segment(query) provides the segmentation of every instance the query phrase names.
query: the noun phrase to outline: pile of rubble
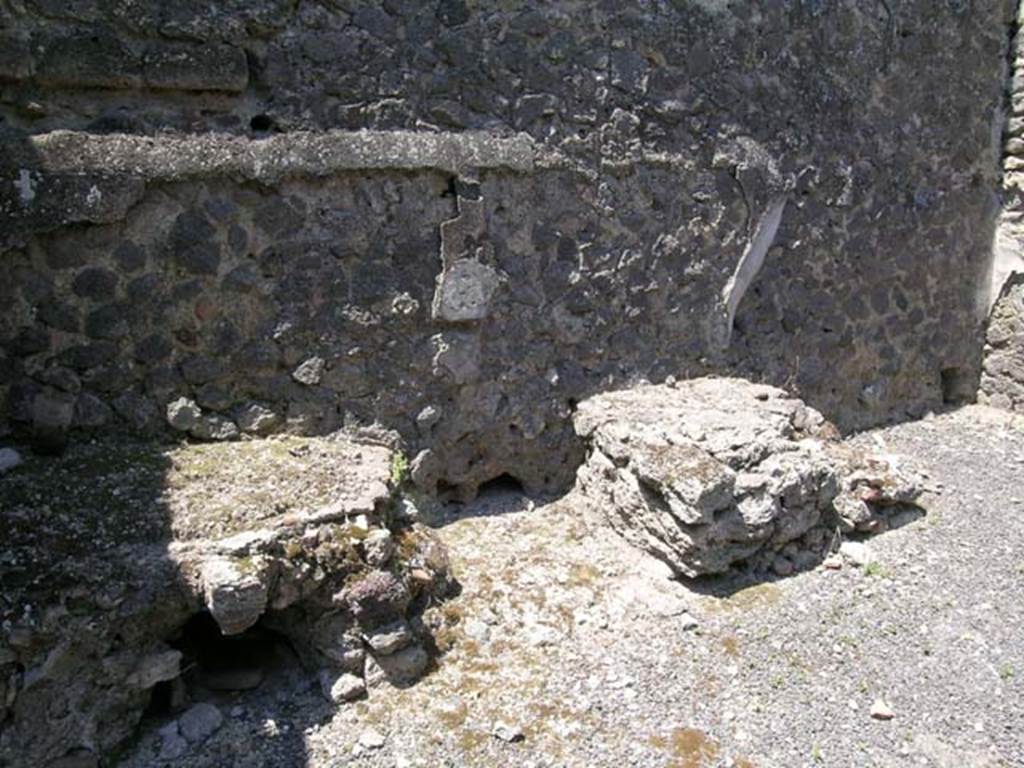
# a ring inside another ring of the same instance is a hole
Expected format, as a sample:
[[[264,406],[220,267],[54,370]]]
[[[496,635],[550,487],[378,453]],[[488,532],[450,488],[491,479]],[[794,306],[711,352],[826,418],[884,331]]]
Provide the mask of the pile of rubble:
[[[703,378],[662,385],[651,385],[598,395],[581,403],[573,419],[577,433],[589,443],[589,456],[578,474],[577,487],[595,514],[635,545],[661,558],[682,576],[693,577],[724,572],[736,563],[747,562],[785,574],[821,561],[838,533],[882,531],[892,510],[914,504],[919,494],[917,482],[888,462],[842,445],[836,429],[818,412],[776,388],[728,378]]]

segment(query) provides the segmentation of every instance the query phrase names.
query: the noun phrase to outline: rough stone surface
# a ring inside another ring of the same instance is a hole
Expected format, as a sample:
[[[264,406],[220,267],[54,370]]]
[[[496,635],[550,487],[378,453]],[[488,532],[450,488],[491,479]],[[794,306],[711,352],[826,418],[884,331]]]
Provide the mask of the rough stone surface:
[[[237,417],[238,426],[245,432],[259,434],[266,434],[273,431],[280,421],[280,417],[271,409],[258,403],[254,403],[242,408]]]
[[[230,635],[229,643],[269,627],[291,640],[310,670],[324,670],[335,681],[350,673],[332,698],[346,701],[363,682],[362,632],[389,651],[423,636],[412,621],[424,602],[441,599],[451,584],[447,560],[431,532],[405,524],[389,531],[397,543],[387,559],[367,563],[363,541],[392,525],[392,450],[338,433],[328,438],[277,437],[260,441],[182,445],[106,440],[71,445],[59,459],[32,455],[3,475],[0,485],[0,571],[4,585],[0,599],[0,766],[46,765],[84,748],[94,757],[108,754],[132,733],[158,684],[180,685],[203,658],[182,633],[191,619],[208,611],[216,636]],[[172,761],[228,724],[210,703],[197,703],[162,736],[161,756]],[[238,690],[257,686],[265,675],[258,666],[211,673],[201,679],[206,690]],[[426,666],[426,653],[417,645],[422,658],[395,662],[405,683]],[[335,604],[332,596],[349,589],[355,604]],[[377,631],[383,617],[404,623]]]
[[[147,432],[167,405],[185,396],[203,409],[202,440],[273,431],[323,435],[345,424],[383,424],[403,435],[422,491],[470,498],[481,484],[508,473],[533,492],[568,489],[583,453],[569,422],[576,401],[632,382],[728,372],[786,385],[845,429],[921,413],[942,403],[944,375],[972,390],[980,371],[978,298],[989,271],[999,147],[995,143],[1013,14],[1004,0],[902,4],[706,2],[586,6],[566,2],[320,3],[308,6],[275,0],[207,6],[140,0],[132,3],[17,3],[1,8],[0,111],[5,129],[0,167],[0,258],[8,278],[0,288],[0,430],[30,433],[32,402],[55,362],[81,378],[70,430]],[[291,373],[313,357],[325,361],[319,380],[295,381]],[[277,415],[255,424],[246,414],[254,402]],[[194,357],[221,363],[193,376]]]
[[[681,532],[643,542],[687,573],[763,557],[776,575],[800,572],[826,542],[822,519],[849,534],[883,529],[878,503],[911,495],[886,473],[819,436],[820,450],[789,438],[819,430],[819,410],[846,430],[922,413],[975,394],[981,370],[980,328],[988,285],[1021,258],[1011,225],[1001,227],[996,269],[990,269],[999,155],[1003,152],[1003,225],[1020,224],[1017,173],[1024,168],[1019,21],[1007,0],[602,3],[438,0],[187,2],[18,0],[0,5],[0,438],[36,452],[0,484],[0,764],[95,765],[131,732],[157,684],[175,689],[192,662],[180,636],[191,616],[207,610],[233,640],[269,629],[286,634],[309,669],[324,670],[330,700],[387,680],[403,688],[430,668],[433,644],[415,614],[449,586],[448,561],[436,540],[392,511],[392,487],[408,475],[423,497],[471,499],[488,480],[519,481],[528,493],[567,490],[585,456],[572,413],[596,394],[645,382],[728,373],[783,385],[813,407],[789,414],[794,435],[776,433],[775,413],[752,442],[773,447],[757,461],[728,445],[639,445],[635,463],[600,467],[624,481],[618,498],[652,526],[676,514]],[[421,744],[436,764],[505,764],[558,729],[589,764],[685,764],[687,755],[653,755],[633,713],[608,723],[601,707],[659,693],[656,684],[631,688],[623,668],[646,674],[664,658],[677,670],[689,656],[647,624],[612,656],[617,674],[591,678],[603,703],[574,710],[577,685],[548,692],[542,709],[500,717],[527,736],[514,746],[489,735],[500,712],[476,713],[462,740],[485,745],[483,758]],[[176,720],[137,764],[261,764],[236,749],[253,749],[266,765],[337,764],[340,758],[290,712],[264,710],[218,729],[197,750]],[[561,573],[558,588],[519,581],[516,563],[502,580],[561,609],[549,616],[508,596],[514,631],[495,616],[464,625],[474,644],[517,633],[541,655],[586,632],[559,594],[595,581],[584,565]],[[346,442],[250,439],[275,433],[325,436],[343,427],[393,430],[410,460]],[[631,580],[611,600],[669,619],[684,614],[678,597]],[[390,764],[408,733],[394,724],[372,743],[346,742],[344,762],[370,747]],[[714,696],[736,668],[671,698],[674,718]],[[996,403],[1015,405],[996,344],[984,373]],[[154,436],[161,430],[205,442],[173,448],[124,441],[123,433]],[[461,725],[468,715],[458,700],[420,713]],[[571,653],[557,669],[541,656],[501,671],[576,669]],[[39,454],[66,452],[57,468],[33,483]],[[629,734],[629,749],[604,750],[601,734]],[[820,759],[809,749],[779,752],[787,765]],[[459,683],[468,693],[488,671],[480,662]],[[433,604],[430,627],[451,631],[455,623]]]
[[[457,261],[439,276],[439,282],[434,301],[434,317],[443,321],[454,322],[480,321],[486,317],[490,301],[498,286],[498,276],[491,268],[471,259]]]
[[[1002,294],[1008,278],[1015,274],[1024,274],[1024,35],[1021,31],[1024,20],[1024,7],[1017,3],[1016,33],[1010,45],[1009,60],[1009,81],[1006,88],[1008,109],[1002,126],[1002,183],[999,189],[1002,207],[993,245],[993,261],[990,279],[984,298],[986,307],[989,311]]]
[[[179,718],[178,725],[181,735],[190,743],[198,743],[203,741],[219,729],[223,723],[224,719],[219,709],[214,705],[207,703],[199,703],[190,708]]]
[[[979,400],[990,405],[1011,410],[1024,412],[1024,271],[1008,278],[999,297],[994,304],[989,320],[986,341],[986,351],[979,395]]]
[[[242,562],[227,558],[210,559],[204,562],[201,574],[205,604],[222,631],[226,635],[238,634],[254,625],[266,609],[269,587],[267,575],[263,571],[267,565],[251,557]]]
[[[167,405],[167,421],[173,428],[179,431],[189,431],[195,428],[201,417],[201,411],[195,402],[186,398],[180,398]]]
[[[415,637],[406,622],[402,620],[385,626],[379,627],[364,637],[371,650],[376,654],[385,655],[393,654],[411,643]]]
[[[986,307],[989,313],[981,381],[977,396],[979,402],[1010,410],[1024,410],[1024,34],[1021,30],[1024,19],[1024,5],[1018,4],[1016,32],[1011,44],[1010,56],[1012,77],[1007,88],[1009,112],[1003,128],[1003,174],[1001,192],[1002,209],[994,242],[991,276],[986,297]],[[951,376],[946,383],[952,394],[947,400],[963,400],[964,383]]]
[[[418,645],[412,645],[393,653],[376,655],[367,655],[366,659],[365,678],[367,687],[371,688],[386,683],[398,687],[406,687],[420,678],[427,669],[430,659],[424,648]]]
[[[323,374],[325,364],[323,359],[318,357],[314,357],[305,361],[301,364],[293,371],[292,376],[297,382],[311,386],[319,384]]]
[[[134,668],[123,681],[127,687],[144,691],[152,688],[158,683],[172,680],[180,675],[182,654],[179,650],[166,650],[153,653],[139,659]]]
[[[589,501],[595,517],[606,521],[634,544],[665,560],[677,572],[689,577],[724,572],[739,562],[756,557],[777,564],[776,571],[792,572],[791,563],[777,560],[774,554],[794,541],[823,558],[834,530],[866,532],[884,530],[887,513],[902,505],[912,505],[920,492],[915,478],[905,476],[884,461],[846,448],[837,440],[837,431],[820,414],[776,388],[736,379],[701,378],[666,386],[645,386],[596,396],[581,403],[574,418],[576,429],[589,446],[589,456],[578,476],[578,492]]]
[[[366,687],[362,677],[347,672],[336,676],[325,670],[321,673],[320,680],[324,695],[331,701],[337,704],[351,701],[360,697],[365,693]]]
[[[180,733],[177,721],[173,722],[161,730],[161,746],[158,755],[159,759],[169,761],[175,761],[182,757],[188,750],[188,742]]]

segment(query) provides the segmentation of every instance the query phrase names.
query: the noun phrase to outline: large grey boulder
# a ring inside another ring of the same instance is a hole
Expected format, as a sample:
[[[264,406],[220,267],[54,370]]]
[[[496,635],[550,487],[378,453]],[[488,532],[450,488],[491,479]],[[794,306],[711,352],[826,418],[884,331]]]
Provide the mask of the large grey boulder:
[[[864,455],[842,444],[834,427],[816,411],[776,388],[728,378],[704,378],[668,385],[649,385],[595,396],[581,403],[574,417],[575,431],[590,444],[588,458],[578,473],[576,491],[597,514],[632,543],[667,562],[676,572],[689,577],[724,572],[737,563],[752,559],[768,563],[775,552],[815,530],[874,531],[884,527],[884,511],[892,505],[913,503],[918,494],[916,484],[884,461]]]

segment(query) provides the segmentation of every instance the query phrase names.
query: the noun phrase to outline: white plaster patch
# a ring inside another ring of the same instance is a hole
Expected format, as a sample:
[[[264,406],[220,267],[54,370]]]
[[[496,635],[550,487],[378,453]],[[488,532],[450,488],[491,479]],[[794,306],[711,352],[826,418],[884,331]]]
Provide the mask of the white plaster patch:
[[[36,195],[31,172],[26,169],[20,169],[18,178],[14,183],[15,188],[18,190],[22,203],[26,205],[30,204]]]
[[[772,201],[758,223],[755,232],[729,281],[723,289],[721,300],[724,314],[722,327],[717,329],[715,342],[723,350],[729,346],[736,312],[740,302],[763,265],[767,254],[773,243],[781,222],[784,209],[787,201],[784,196]]]
[[[1001,294],[1003,288],[1010,276],[1016,273],[1024,273],[1024,233],[1007,222],[1004,215],[996,234],[993,252],[991,270],[988,285],[982,288],[983,293],[980,303],[981,315],[987,316]]]
[[[473,259],[458,260],[443,272],[439,279],[433,306],[434,317],[450,322],[473,321],[482,320],[487,314],[490,302],[498,284],[498,276],[492,268]]]

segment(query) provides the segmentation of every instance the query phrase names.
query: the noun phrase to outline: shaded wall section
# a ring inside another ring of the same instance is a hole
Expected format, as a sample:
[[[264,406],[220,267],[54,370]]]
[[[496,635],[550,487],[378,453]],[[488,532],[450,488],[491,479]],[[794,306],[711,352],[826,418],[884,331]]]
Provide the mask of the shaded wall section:
[[[22,52],[0,63],[0,112],[7,127],[0,193],[4,281],[0,339],[4,429],[183,430],[206,439],[272,431],[324,432],[345,423],[379,423],[404,435],[421,488],[472,494],[479,483],[509,472],[533,491],[565,487],[581,457],[568,418],[580,397],[637,381],[727,371],[787,386],[848,429],[918,414],[943,402],[943,376],[978,379],[981,343],[977,298],[986,283],[998,200],[998,128],[1013,8],[1004,1],[652,3],[382,3],[179,4],[29,3],[3,20],[4,50]]]

